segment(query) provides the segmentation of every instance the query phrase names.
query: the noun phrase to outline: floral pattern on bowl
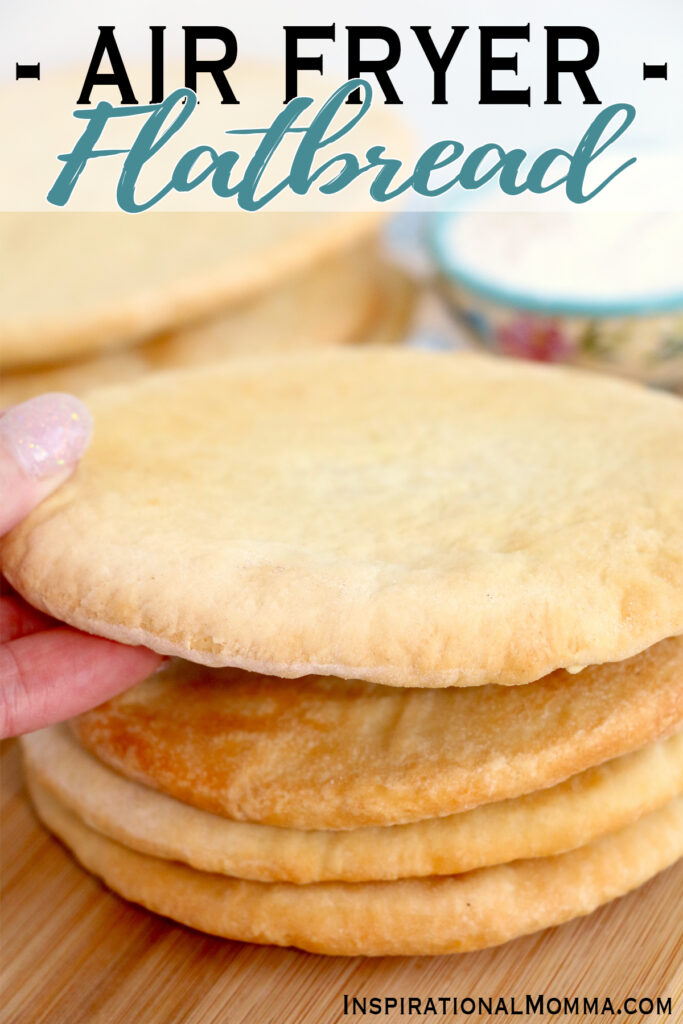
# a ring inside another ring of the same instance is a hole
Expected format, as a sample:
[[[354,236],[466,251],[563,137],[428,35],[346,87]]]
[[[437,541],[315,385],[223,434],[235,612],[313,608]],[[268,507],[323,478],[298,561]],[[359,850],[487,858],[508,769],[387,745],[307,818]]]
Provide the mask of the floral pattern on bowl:
[[[441,285],[451,307],[480,342],[497,354],[546,362],[572,364],[613,373],[663,387],[676,387],[683,384],[683,311],[644,316],[547,315],[496,302],[475,293],[446,276],[441,276]]]

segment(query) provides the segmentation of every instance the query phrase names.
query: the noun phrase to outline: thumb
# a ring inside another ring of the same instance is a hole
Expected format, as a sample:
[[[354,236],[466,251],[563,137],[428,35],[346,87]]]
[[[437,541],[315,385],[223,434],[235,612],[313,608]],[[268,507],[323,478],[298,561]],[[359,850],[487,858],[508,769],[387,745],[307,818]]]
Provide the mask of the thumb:
[[[4,534],[19,522],[41,501],[67,479],[86,450],[92,431],[92,419],[85,405],[71,394],[48,393],[29,400],[11,408],[0,416],[0,535]]]

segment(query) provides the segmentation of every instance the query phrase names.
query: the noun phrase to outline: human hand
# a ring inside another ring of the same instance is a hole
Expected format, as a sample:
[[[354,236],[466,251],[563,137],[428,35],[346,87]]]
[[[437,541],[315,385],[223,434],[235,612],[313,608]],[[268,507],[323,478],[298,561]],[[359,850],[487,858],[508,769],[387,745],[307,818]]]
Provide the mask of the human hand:
[[[163,658],[145,648],[126,646],[80,632],[57,622],[30,607],[0,579],[0,738],[32,731],[87,710],[139,682],[155,670]],[[72,395],[46,394],[18,405],[0,415],[0,535],[6,533],[70,476],[88,446],[93,424],[86,406]]]

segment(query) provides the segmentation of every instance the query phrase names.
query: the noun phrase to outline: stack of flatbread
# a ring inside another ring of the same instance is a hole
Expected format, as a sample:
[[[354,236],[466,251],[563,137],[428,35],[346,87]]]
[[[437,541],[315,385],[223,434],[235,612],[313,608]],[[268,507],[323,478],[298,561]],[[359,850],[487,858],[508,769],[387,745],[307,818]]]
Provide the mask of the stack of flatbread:
[[[73,721],[23,738],[28,783],[40,817],[86,867],[123,896],[178,921],[220,936],[336,954],[423,954],[462,951],[490,945],[588,913],[670,866],[683,852],[683,409],[680,399],[581,372],[483,358],[368,347],[232,360],[215,367],[163,373],[92,394],[95,441],[73,477],[3,541],[0,562],[11,583],[35,606],[79,628],[172,656],[152,678]]]
[[[61,390],[81,394],[99,385],[126,382],[152,370],[213,363],[233,354],[291,350],[347,343],[396,341],[412,315],[414,287],[406,276],[381,253],[380,234],[385,219],[377,214],[248,214],[156,213],[140,218],[120,213],[57,213],[0,215],[0,263],[8,269],[0,280],[0,408],[48,391]]]

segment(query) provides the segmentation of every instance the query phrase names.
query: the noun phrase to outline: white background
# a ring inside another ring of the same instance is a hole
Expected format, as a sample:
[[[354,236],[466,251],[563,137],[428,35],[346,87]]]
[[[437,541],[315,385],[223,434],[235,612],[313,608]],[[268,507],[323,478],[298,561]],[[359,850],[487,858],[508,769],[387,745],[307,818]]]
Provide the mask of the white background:
[[[336,24],[337,41],[307,42],[300,47],[305,54],[324,53],[326,73],[323,92],[329,92],[346,71],[346,25],[385,24],[399,31],[403,43],[401,63],[391,75],[404,105],[390,109],[410,126],[420,152],[428,143],[451,137],[464,143],[466,152],[485,141],[528,149],[532,154],[554,145],[572,149],[600,107],[584,106],[577,86],[568,75],[561,87],[562,106],[545,106],[545,24],[589,25],[601,39],[601,61],[589,75],[602,103],[629,102],[637,107],[637,120],[610,159],[614,167],[626,156],[637,155],[640,163],[609,193],[612,203],[649,209],[683,208],[680,186],[683,107],[681,56],[683,49],[683,2],[679,0],[485,0],[444,4],[441,0],[389,0],[330,2],[253,0],[237,3],[212,0],[2,0],[0,43],[0,116],[4,121],[0,200],[3,208],[44,208],[44,195],[58,169],[56,152],[70,148],[73,121],[61,93],[59,110],[50,83],[57,68],[72,68],[74,102],[101,24],[114,24],[124,61],[141,69],[134,83],[140,102],[148,102],[149,25],[166,25],[167,86],[183,84],[171,78],[183,45],[182,25],[224,24],[238,36],[239,61],[263,55],[280,64],[284,54],[284,24]],[[532,86],[532,106],[485,107],[479,104],[479,24],[523,24],[531,22],[531,42],[500,42],[495,49],[502,55],[519,50],[519,75],[500,71],[495,84],[501,88]],[[410,25],[431,25],[436,45],[445,46],[453,24],[470,26],[448,72],[448,106],[431,106],[431,72]],[[229,127],[235,110],[213,102],[214,87],[209,79],[199,94],[215,120],[211,138],[202,139],[220,148],[228,148],[223,132]],[[82,201],[91,208],[112,207],[114,168],[109,167]],[[15,62],[41,62],[42,82],[14,81]],[[642,63],[669,63],[669,81],[642,81]],[[668,170],[653,184],[649,156],[667,152]],[[320,88],[319,76],[308,71],[301,76],[300,92]],[[207,186],[191,195],[191,203],[215,208]],[[273,115],[279,111],[285,89],[283,77],[279,96],[272,99]],[[481,199],[491,209],[498,205],[500,196],[490,192]],[[559,191],[551,193],[544,206],[563,204]],[[60,120],[68,127],[51,137],[50,128]],[[318,197],[309,195],[306,208],[314,208]],[[449,193],[451,206],[463,198]],[[349,135],[343,146],[355,149]],[[424,205],[416,199],[407,206]]]

